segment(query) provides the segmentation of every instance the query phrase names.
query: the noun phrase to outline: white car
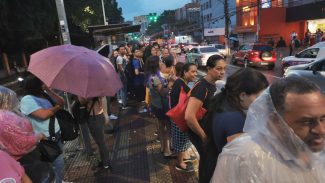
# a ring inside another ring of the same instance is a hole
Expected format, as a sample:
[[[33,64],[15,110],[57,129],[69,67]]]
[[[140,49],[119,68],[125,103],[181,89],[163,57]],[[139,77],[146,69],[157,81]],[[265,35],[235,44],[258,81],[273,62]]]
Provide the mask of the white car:
[[[206,66],[208,58],[213,55],[219,55],[223,56],[218,50],[217,48],[210,46],[200,46],[196,47],[193,47],[189,52],[187,55],[187,60],[192,63],[194,63],[199,66]]]
[[[227,55],[227,54],[226,50],[225,45],[221,44],[211,44],[208,46],[212,46],[218,49],[218,50],[225,58]]]
[[[312,81],[318,85],[321,89],[321,90],[325,95],[325,58],[324,58],[308,64],[297,65],[288,67],[284,74],[284,77],[296,76],[305,78]]]
[[[325,58],[325,42],[321,42],[314,45],[312,46],[299,52],[293,56],[289,56],[282,59],[282,68],[283,72],[290,66],[304,64],[310,63],[316,60],[323,58]]]

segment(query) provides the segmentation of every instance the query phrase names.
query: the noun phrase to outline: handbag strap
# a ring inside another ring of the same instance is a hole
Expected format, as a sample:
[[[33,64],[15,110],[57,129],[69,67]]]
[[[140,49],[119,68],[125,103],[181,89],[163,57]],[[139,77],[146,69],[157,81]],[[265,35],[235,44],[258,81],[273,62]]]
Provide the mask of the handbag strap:
[[[88,112],[87,110],[87,116],[89,117],[92,110],[93,112],[94,117],[95,115],[95,113],[93,109],[96,101],[93,99],[92,102],[91,106],[89,110]]]
[[[188,92],[187,96],[190,97],[192,90],[202,81],[198,81],[197,84],[196,82],[192,89]],[[206,87],[206,91],[204,100],[205,100],[208,94],[208,91]]]
[[[56,105],[56,102],[45,92],[43,92],[44,97],[54,106]]]
[[[55,141],[56,141],[55,132],[55,115],[54,115],[50,117],[49,128],[50,140]]]

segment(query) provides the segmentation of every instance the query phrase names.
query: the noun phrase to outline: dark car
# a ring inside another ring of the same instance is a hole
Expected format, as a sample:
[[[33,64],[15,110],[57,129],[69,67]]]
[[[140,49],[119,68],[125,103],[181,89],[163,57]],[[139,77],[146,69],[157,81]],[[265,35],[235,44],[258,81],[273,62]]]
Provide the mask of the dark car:
[[[275,65],[276,59],[276,53],[272,46],[268,45],[269,44],[257,43],[252,43],[248,44],[245,44],[239,47],[238,51],[235,52],[232,56],[231,61],[234,65],[236,64],[240,64],[248,66],[250,66],[267,67],[269,69],[273,69]]]

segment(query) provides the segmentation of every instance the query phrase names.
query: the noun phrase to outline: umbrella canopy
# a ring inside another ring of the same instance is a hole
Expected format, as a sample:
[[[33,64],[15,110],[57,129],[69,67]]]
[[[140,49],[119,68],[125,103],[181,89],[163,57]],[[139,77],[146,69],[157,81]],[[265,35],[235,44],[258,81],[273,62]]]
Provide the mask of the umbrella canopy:
[[[54,89],[62,90],[79,96],[86,97],[111,96],[115,95],[118,90],[123,87],[119,77],[110,61],[96,52],[83,47],[71,45],[62,45],[47,48],[33,54],[32,53],[28,70],[40,79],[48,86]]]

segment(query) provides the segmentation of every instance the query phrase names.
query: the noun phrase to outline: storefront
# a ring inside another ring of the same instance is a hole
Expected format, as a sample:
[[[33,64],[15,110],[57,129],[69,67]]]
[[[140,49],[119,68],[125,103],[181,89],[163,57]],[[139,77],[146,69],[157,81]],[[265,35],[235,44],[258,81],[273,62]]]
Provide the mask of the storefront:
[[[212,43],[218,43],[223,44],[224,42],[225,29],[224,27],[222,28],[205,28],[204,31],[204,38],[207,42]]]
[[[323,19],[311,20],[307,20],[308,30],[313,34],[315,34],[318,29],[319,29],[324,32],[325,32],[325,18]]]
[[[301,34],[300,35],[306,36],[305,35],[308,29],[311,33],[310,42],[311,45],[315,43],[316,35],[316,33],[318,29],[322,31],[323,32],[325,32],[325,1],[321,1],[319,2],[311,3],[299,6],[291,7],[287,8],[286,11],[286,21],[289,22],[305,21],[305,25],[303,30],[300,30]],[[296,13],[298,12],[304,12],[302,13]]]

